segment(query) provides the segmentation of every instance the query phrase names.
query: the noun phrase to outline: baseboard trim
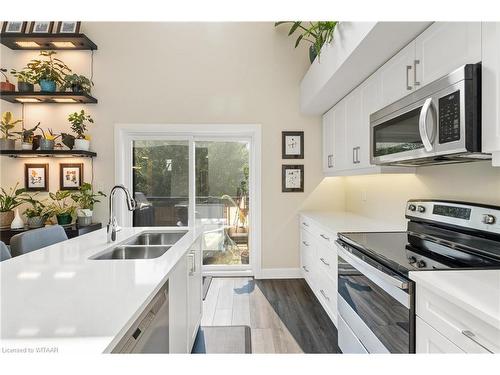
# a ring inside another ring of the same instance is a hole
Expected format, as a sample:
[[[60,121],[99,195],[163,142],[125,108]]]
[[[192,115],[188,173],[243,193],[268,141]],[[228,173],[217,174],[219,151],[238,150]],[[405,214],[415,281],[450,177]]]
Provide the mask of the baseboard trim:
[[[262,279],[290,279],[301,278],[303,277],[299,268],[262,268],[260,274],[255,278]]]

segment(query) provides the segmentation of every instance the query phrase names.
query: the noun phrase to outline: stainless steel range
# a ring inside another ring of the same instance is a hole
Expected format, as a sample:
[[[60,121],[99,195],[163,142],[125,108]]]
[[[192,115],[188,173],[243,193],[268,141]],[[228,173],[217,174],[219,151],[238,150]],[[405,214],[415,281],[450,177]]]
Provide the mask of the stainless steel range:
[[[409,272],[424,272],[430,270],[471,269],[500,269],[500,207],[460,202],[432,200],[410,200],[406,207],[406,218],[409,219],[406,232],[380,232],[340,233],[337,241],[338,255],[338,313],[339,348],[345,353],[411,353],[415,351],[415,285],[409,278]]]

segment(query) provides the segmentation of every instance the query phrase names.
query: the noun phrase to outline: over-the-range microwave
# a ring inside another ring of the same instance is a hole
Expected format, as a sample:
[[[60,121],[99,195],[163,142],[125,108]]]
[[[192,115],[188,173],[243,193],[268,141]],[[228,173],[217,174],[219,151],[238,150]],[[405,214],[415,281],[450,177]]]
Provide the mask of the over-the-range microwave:
[[[464,162],[491,159],[491,154],[481,153],[481,63],[464,65],[452,73],[426,85],[418,90],[370,115],[371,164],[379,165],[398,165],[415,166]]]

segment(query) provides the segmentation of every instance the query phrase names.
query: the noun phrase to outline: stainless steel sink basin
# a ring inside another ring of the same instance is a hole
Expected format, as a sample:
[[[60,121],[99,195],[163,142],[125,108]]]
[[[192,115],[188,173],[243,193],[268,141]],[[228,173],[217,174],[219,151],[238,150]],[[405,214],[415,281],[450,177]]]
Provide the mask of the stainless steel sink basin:
[[[186,231],[182,231],[180,232],[162,232],[164,233],[156,232],[149,232],[143,233],[127,242],[126,241],[126,245],[139,245],[152,246],[163,245],[172,246],[181,238],[186,234]]]
[[[171,248],[171,246],[137,246],[121,245],[107,251],[97,256],[89,258],[94,260],[129,259],[153,259],[162,256],[165,252]]]

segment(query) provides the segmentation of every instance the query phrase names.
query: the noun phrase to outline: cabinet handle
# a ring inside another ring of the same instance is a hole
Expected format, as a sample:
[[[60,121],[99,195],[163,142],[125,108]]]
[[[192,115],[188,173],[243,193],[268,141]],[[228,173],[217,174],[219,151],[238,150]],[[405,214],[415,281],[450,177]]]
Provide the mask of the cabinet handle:
[[[359,154],[360,146],[358,146],[353,149],[355,153],[355,159],[354,164],[359,164],[360,162],[359,158]]]
[[[306,222],[302,222],[302,225],[306,227],[310,227],[309,226]]]
[[[330,238],[323,234],[320,234],[320,238],[321,237],[326,240],[329,241],[330,239]]]
[[[324,291],[324,290],[321,289],[320,292],[327,301],[330,301],[330,298],[328,297]]]
[[[321,262],[327,266],[330,266],[330,263],[326,262],[324,258],[320,258]]]
[[[420,61],[418,60],[414,60],[414,86],[419,86],[421,82],[417,81],[417,64],[420,64]]]
[[[407,65],[406,68],[406,81],[407,91],[411,91],[412,89],[412,88],[409,84],[409,73],[412,68],[412,66],[411,65]]]
[[[353,164],[356,164],[356,147],[353,147],[352,152],[352,160]]]
[[[189,276],[193,276],[194,275],[196,271],[196,267],[195,254],[196,253],[192,252],[188,254],[188,258],[190,259],[191,264],[189,272]]]
[[[308,247],[309,245],[306,241],[302,241],[303,244]]]
[[[303,271],[309,272],[309,271],[306,266],[301,267],[305,270]]]
[[[483,344],[482,344],[474,333],[468,330],[462,330],[462,334],[490,353],[494,354],[492,353],[494,352],[489,349]]]

